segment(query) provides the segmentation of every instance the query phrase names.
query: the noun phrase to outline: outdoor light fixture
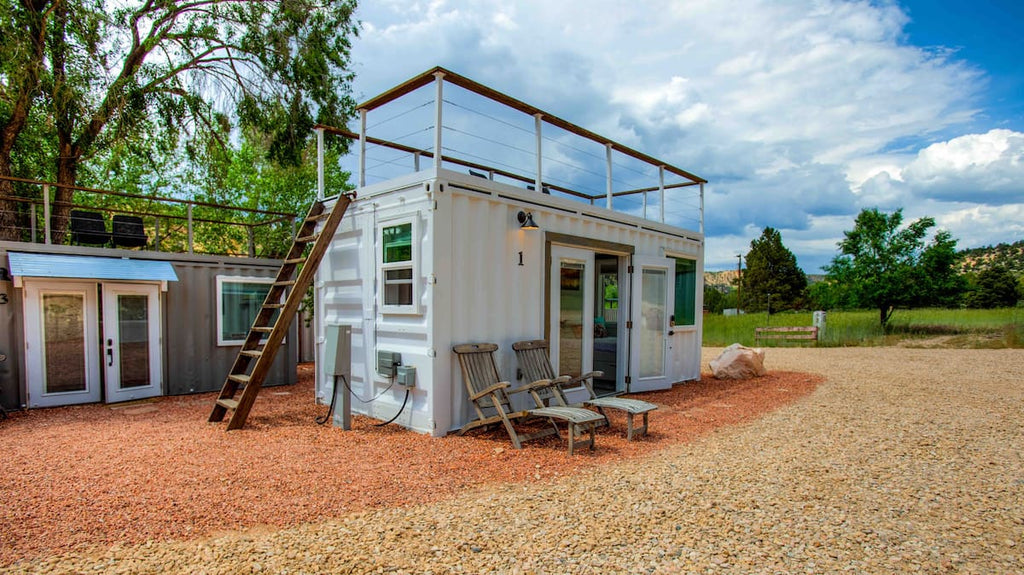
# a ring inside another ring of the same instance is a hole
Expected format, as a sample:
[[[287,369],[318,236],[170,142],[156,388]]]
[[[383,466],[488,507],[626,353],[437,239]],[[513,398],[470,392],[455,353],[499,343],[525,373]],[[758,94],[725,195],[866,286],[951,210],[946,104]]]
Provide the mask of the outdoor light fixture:
[[[535,230],[540,228],[534,221],[531,212],[519,211],[517,215],[517,219],[520,224],[521,229],[528,230]]]

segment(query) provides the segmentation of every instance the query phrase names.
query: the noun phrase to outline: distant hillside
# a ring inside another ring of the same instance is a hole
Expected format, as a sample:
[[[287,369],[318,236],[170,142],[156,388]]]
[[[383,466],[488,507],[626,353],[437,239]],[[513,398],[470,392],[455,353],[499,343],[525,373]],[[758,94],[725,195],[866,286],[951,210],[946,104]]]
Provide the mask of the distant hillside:
[[[706,286],[716,289],[723,293],[727,293],[735,289],[737,274],[736,270],[726,270],[728,271],[704,272],[704,281]]]
[[[1004,243],[994,246],[967,249],[960,251],[957,255],[960,268],[962,272],[977,272],[993,266],[1003,266],[1017,276],[1024,275],[1024,239],[1010,244]]]

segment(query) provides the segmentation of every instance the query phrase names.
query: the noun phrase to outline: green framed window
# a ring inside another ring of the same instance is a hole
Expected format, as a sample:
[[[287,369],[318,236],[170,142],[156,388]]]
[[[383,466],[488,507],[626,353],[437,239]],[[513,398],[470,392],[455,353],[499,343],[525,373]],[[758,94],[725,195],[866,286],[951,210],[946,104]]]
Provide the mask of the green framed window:
[[[696,283],[697,264],[696,260],[681,258],[671,258],[675,261],[674,280],[674,314],[676,326],[695,326],[696,312]]]

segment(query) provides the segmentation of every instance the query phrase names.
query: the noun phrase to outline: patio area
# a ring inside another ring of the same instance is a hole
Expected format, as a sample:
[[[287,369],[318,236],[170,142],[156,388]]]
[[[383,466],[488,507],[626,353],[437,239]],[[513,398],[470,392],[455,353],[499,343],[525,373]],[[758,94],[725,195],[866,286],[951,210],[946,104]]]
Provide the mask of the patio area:
[[[391,425],[377,428],[375,420],[355,416],[351,432],[314,424],[327,408],[313,405],[312,364],[300,364],[298,385],[264,389],[244,430],[225,433],[223,426],[205,422],[215,394],[169,397],[127,404],[68,407],[14,413],[0,424],[0,448],[6,457],[0,479],[0,566],[31,559],[113,545],[200,538],[228,531],[301,525],[365,510],[424,504],[444,500],[484,486],[520,482],[546,484],[584,470],[637,458],[691,441],[718,428],[752,420],[811,393],[822,378],[797,372],[777,372],[750,382],[726,382],[710,379],[638,396],[661,406],[651,416],[651,433],[637,441],[626,442],[623,418],[612,412],[612,428],[599,431],[596,451],[567,456],[563,443],[551,438],[529,443],[515,451],[503,430],[434,439]]]

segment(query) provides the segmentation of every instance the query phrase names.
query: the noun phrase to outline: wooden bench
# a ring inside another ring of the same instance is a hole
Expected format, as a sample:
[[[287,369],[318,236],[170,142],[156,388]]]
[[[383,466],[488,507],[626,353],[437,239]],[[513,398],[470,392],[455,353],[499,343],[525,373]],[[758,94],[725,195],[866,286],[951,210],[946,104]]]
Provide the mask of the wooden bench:
[[[778,342],[795,342],[800,343],[812,341],[816,342],[818,338],[818,328],[814,326],[801,326],[797,327],[761,327],[755,328],[755,345],[758,346],[764,341],[769,342],[773,341]]]

